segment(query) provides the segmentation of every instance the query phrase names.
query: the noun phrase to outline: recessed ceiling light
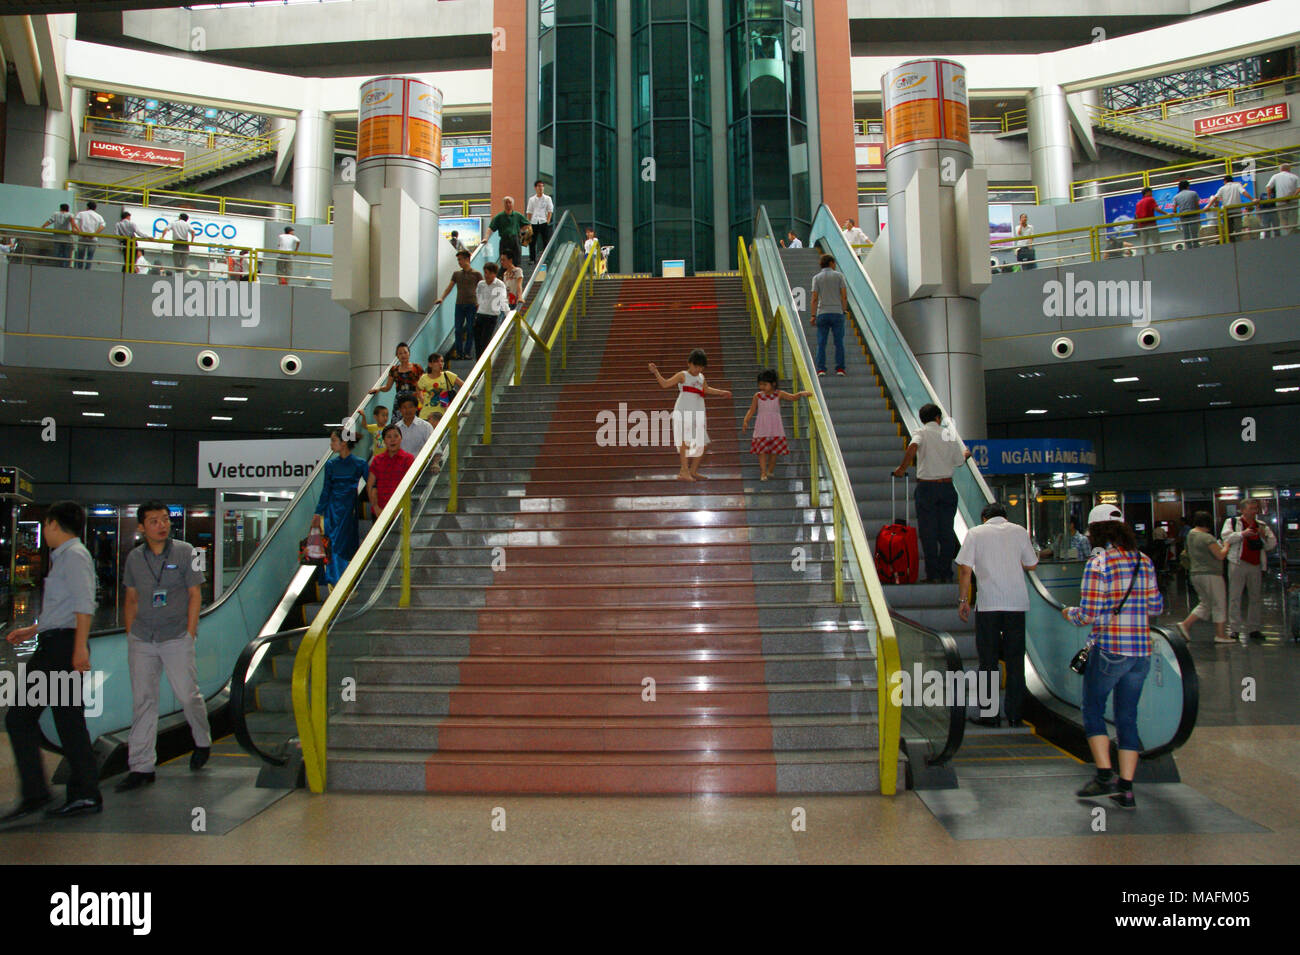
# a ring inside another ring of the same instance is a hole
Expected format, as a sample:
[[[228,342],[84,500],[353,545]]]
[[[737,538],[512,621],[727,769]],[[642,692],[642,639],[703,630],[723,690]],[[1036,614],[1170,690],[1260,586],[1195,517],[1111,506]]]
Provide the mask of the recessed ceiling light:
[[[1285,387],[1281,387],[1275,388],[1275,392],[1280,393],[1286,393],[1300,391],[1300,386],[1289,386]]]
[[[1030,372],[1018,373],[1018,378],[1027,379],[1044,377],[1046,373],[1039,371]]]
[[[178,386],[178,381],[174,380],[164,380],[154,379],[151,383],[157,386]]]
[[[1046,414],[1048,409],[1028,409],[1025,413],[1030,415],[1041,414]]]
[[[1057,398],[1064,400],[1073,399],[1077,399],[1081,397],[1081,395],[1072,393],[1070,394],[1059,394]]]
[[[222,399],[227,402],[247,402],[249,399],[245,396],[226,396]]]
[[[1222,382],[1210,382],[1208,383],[1198,383],[1196,387],[1204,389],[1222,387]]]
[[[1161,400],[1159,397],[1149,397],[1145,398],[1140,398],[1137,400],[1141,403],[1153,402],[1157,402]]]
[[[1197,357],[1180,358],[1181,363],[1186,364],[1204,363],[1209,361],[1209,356],[1195,356]]]
[[[169,426],[164,423],[147,422],[147,427],[152,428],[165,428]]]
[[[1112,381],[1116,383],[1122,383],[1135,382],[1141,380],[1136,376],[1130,376],[1128,377],[1121,377],[1113,378]]]
[[[210,420],[217,421],[227,421],[225,422],[233,421],[233,417],[223,416],[212,416]]]
[[[156,410],[171,410],[173,406],[169,404],[148,404],[149,409]]]
[[[75,390],[71,393],[75,396],[97,397],[100,393],[97,391]]]
[[[101,418],[105,416],[105,413],[99,412],[81,412],[82,416],[93,417],[97,417]]]
[[[1273,371],[1283,371],[1300,369],[1300,363],[1291,363],[1289,364],[1279,364],[1271,366]]]

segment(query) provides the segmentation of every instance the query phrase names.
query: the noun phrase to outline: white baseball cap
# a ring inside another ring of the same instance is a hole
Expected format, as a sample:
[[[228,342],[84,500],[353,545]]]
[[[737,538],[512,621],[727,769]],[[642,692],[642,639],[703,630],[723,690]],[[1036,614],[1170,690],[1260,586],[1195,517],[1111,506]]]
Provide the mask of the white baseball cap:
[[[1099,523],[1114,521],[1123,521],[1123,514],[1116,505],[1110,504],[1102,504],[1093,508],[1089,513],[1087,521],[1089,525]]]

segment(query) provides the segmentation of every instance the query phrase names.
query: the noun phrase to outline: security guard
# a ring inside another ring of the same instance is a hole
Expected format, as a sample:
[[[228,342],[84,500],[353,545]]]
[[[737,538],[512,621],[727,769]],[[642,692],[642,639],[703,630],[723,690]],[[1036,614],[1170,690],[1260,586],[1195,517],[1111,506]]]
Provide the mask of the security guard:
[[[26,665],[28,674],[38,671],[47,674],[47,686],[69,692],[76,699],[49,699],[10,708],[5,720],[21,782],[21,802],[0,821],[13,821],[38,811],[53,798],[46,786],[40,752],[39,717],[48,702],[70,772],[65,805],[45,811],[48,817],[63,818],[102,811],[97,765],[85,720],[80,678],[66,680],[68,672],[86,673],[91,669],[88,641],[95,600],[95,580],[93,559],[80,539],[85,523],[85,511],[73,501],[59,501],[49,506],[43,525],[44,538],[50,549],[50,569],[44,584],[41,614],[35,624],[12,631],[6,638],[13,645],[39,634],[37,649]]]
[[[133,696],[133,719],[128,744],[128,775],[114,788],[121,793],[155,781],[156,743],[160,678],[164,671],[189,725],[195,746],[190,763],[191,769],[200,769],[209,759],[211,738],[205,701],[198,686],[195,653],[204,574],[194,566],[195,548],[186,542],[172,539],[168,505],[156,500],[141,505],[136,512],[140,531],[146,540],[131,551],[125,562],[122,581],[125,587],[124,620],[128,635],[128,660]]]

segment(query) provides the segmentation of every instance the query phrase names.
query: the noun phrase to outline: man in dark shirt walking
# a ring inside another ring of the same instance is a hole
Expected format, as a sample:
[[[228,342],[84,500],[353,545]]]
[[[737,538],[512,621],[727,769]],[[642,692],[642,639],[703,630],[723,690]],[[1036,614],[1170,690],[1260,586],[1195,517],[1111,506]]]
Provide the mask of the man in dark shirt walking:
[[[456,299],[454,317],[454,359],[464,359],[468,353],[476,311],[476,289],[483,276],[471,267],[471,255],[463,250],[457,253],[459,269],[453,272],[446,288],[434,305],[439,305],[455,285],[456,291]]]
[[[27,674],[43,672],[51,699],[10,708],[5,721],[21,783],[21,801],[0,822],[15,820],[38,811],[53,799],[46,785],[40,753],[39,717],[48,702],[70,772],[65,805],[45,811],[47,816],[61,818],[102,811],[102,799],[98,786],[98,770],[84,715],[81,675],[91,670],[88,639],[95,602],[94,560],[80,539],[85,523],[85,511],[73,501],[59,501],[49,506],[43,526],[44,538],[50,548],[50,571],[45,581],[41,613],[36,624],[12,630],[6,638],[13,645],[39,634],[37,650],[27,663]]]

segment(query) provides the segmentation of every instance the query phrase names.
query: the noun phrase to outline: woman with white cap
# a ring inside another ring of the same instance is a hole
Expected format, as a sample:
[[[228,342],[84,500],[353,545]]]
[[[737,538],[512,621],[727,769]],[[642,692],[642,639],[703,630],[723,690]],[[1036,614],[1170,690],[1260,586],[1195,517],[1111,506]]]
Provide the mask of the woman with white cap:
[[[1085,569],[1079,606],[1061,609],[1065,619],[1078,626],[1092,626],[1091,650],[1083,676],[1083,724],[1097,769],[1096,777],[1076,794],[1085,797],[1108,795],[1124,808],[1136,808],[1132,787],[1141,746],[1137,730],[1137,706],[1149,669],[1152,650],[1149,619],[1163,612],[1163,602],[1152,561],[1139,551],[1135,535],[1115,505],[1094,506],[1088,517],[1088,535],[1095,550]],[[1113,691],[1119,754],[1119,780],[1115,780],[1104,716],[1106,701]]]

